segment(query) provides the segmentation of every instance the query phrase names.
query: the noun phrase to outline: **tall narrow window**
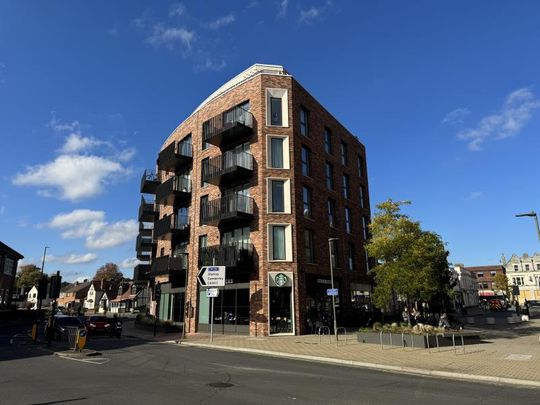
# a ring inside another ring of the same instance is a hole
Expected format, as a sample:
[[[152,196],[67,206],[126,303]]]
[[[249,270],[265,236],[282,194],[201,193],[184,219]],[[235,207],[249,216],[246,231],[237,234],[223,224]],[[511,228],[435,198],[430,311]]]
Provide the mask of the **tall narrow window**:
[[[271,209],[273,213],[285,212],[285,205],[284,192],[285,180],[270,180],[271,188]]]
[[[309,113],[305,108],[301,107],[300,110],[300,131],[301,135],[305,136],[309,136],[309,122],[308,124],[309,118]]]
[[[311,188],[304,186],[303,189],[303,210],[304,216],[308,217],[312,217],[312,213],[311,192]]]
[[[325,152],[329,154],[331,154],[333,153],[332,142],[332,134],[331,132],[328,128],[324,128],[324,144]]]
[[[271,151],[270,156],[271,160],[270,163],[272,168],[284,168],[284,153],[283,149],[284,139],[282,138],[272,137],[274,138],[270,138],[270,143]]]
[[[326,176],[326,183],[327,187],[330,191],[334,189],[334,169],[332,164],[328,162],[326,162],[325,172]]]
[[[307,263],[314,263],[314,258],[313,237],[313,231],[309,229],[305,229],[304,232],[305,255],[305,259]]]
[[[208,240],[207,235],[203,235],[199,236],[199,247],[198,245],[199,251],[199,260],[202,264],[203,263],[205,262],[204,258],[206,251],[205,247],[206,249],[208,242]]]
[[[333,227],[337,226],[336,225],[335,205],[335,200],[331,199],[328,199],[327,205],[328,209],[328,217],[329,225]]]
[[[352,232],[351,217],[351,213],[350,208],[346,207],[345,208],[345,226],[346,232],[350,234]]]
[[[282,118],[282,102],[281,98],[274,97],[270,97],[271,120],[271,125],[281,126],[283,121]]]
[[[341,157],[341,161],[342,165],[348,165],[348,147],[346,143],[342,141],[340,145]]]
[[[209,195],[205,195],[200,198],[200,218],[201,224],[209,215],[208,196]]]
[[[349,181],[349,177],[347,174],[343,174],[343,194],[344,198],[349,199],[350,197],[350,190]]]
[[[310,149],[309,149],[304,146],[302,146],[301,155],[302,153],[302,174],[305,176],[310,176],[311,174],[311,153]]]
[[[348,270],[352,271],[353,269],[354,271],[354,245],[351,243],[349,243],[348,246],[347,265]]]
[[[366,240],[367,240],[368,236],[368,222],[366,217],[364,215],[362,218],[362,225],[363,239]]]
[[[208,173],[210,170],[210,162],[209,158],[206,158],[202,160],[201,165],[203,173]],[[204,176],[201,176],[201,187],[204,187],[210,184],[204,181]]]
[[[360,204],[361,208],[366,208],[365,193],[365,187],[361,185],[359,188],[359,194]]]
[[[210,121],[207,121],[203,123],[203,135],[202,140],[203,138],[202,145],[202,150],[206,150],[210,145],[209,143],[205,141],[210,135]]]
[[[272,260],[286,260],[285,243],[285,226],[279,225],[273,225],[272,228],[272,257],[271,255]]]
[[[364,161],[362,157],[363,156],[358,155],[357,158],[357,165],[358,175],[359,177],[363,177],[364,175]]]

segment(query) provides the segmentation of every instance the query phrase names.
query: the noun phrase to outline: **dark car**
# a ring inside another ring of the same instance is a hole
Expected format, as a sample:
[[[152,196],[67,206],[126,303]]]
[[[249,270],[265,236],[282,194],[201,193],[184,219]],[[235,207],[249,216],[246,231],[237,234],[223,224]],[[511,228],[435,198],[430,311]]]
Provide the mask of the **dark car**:
[[[84,325],[78,318],[70,316],[62,315],[54,315],[54,321],[52,335],[53,339],[58,340],[67,339],[67,327],[76,327],[80,329],[84,329]],[[47,325],[45,325],[45,333],[47,336]]]
[[[95,315],[88,318],[85,323],[89,334],[92,333],[97,333],[101,332],[108,333],[110,329],[111,325],[111,319],[107,318],[108,317]]]

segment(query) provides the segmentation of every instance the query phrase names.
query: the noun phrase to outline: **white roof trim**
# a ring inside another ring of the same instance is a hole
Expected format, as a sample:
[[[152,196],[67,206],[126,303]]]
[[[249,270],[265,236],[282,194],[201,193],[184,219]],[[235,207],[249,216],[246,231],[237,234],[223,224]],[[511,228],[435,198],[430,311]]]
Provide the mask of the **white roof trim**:
[[[192,112],[191,116],[201,109],[205,105],[214,99],[222,95],[243,83],[258,75],[262,74],[286,76],[291,76],[281,65],[258,64],[254,64],[227,82],[219,88],[208,97]]]

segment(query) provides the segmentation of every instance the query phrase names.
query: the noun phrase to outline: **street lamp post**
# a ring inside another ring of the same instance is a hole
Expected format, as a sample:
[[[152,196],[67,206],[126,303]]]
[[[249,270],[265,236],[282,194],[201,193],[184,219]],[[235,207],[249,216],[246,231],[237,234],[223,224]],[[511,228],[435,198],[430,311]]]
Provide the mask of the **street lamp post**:
[[[331,287],[333,291],[334,289],[333,266],[332,253],[332,242],[339,240],[336,238],[330,238],[328,239],[329,247],[330,269],[331,283]],[[337,324],[336,313],[335,300],[335,296],[336,295],[332,294],[332,301],[333,315],[333,319],[334,333],[337,341]]]
[[[538,216],[537,216],[536,212],[532,211],[528,213],[518,214],[514,215],[517,217],[533,217],[535,221],[537,234],[538,236],[539,242],[540,240],[540,228],[538,220]]]

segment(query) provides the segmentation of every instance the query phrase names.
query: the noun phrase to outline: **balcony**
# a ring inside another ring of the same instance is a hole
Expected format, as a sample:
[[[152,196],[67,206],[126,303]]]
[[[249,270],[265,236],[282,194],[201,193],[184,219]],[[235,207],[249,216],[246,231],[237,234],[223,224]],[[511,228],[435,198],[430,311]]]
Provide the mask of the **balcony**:
[[[144,237],[152,237],[153,233],[153,223],[141,222],[139,224],[139,235],[143,236]]]
[[[204,141],[219,147],[223,147],[241,143],[253,133],[253,115],[248,111],[240,107],[236,107],[216,116],[203,123],[203,141]]]
[[[247,152],[238,152],[227,151],[223,155],[212,158],[203,162],[202,171],[202,181],[221,186],[227,184],[240,182],[250,178],[253,173],[253,156]]]
[[[139,209],[139,214],[138,218],[140,222],[154,222],[158,214],[156,211],[154,207],[154,202],[150,200],[147,200],[143,197],[141,197],[141,201]]]
[[[160,183],[156,175],[153,171],[145,170],[143,174],[141,179],[140,192],[143,193],[151,194],[155,194],[157,188]]]
[[[219,226],[233,221],[245,223],[251,221],[253,218],[253,209],[254,203],[251,197],[235,193],[232,193],[224,196],[218,199],[204,202],[201,206],[201,224],[215,225]]]
[[[147,280],[148,278],[147,273],[150,271],[151,267],[149,264],[137,264],[134,269],[133,278],[134,282],[143,282]]]
[[[183,270],[187,270],[188,266],[188,254],[182,254],[176,257],[163,256],[156,258],[152,261],[151,270],[149,273],[150,276],[167,275],[171,275],[179,272]]]
[[[230,245],[219,245],[200,248],[199,253],[199,265],[204,266],[209,266],[214,265],[219,266],[236,267],[253,266],[253,247],[251,243],[238,242]]]
[[[161,151],[158,156],[157,164],[159,169],[171,172],[177,172],[189,165],[192,161],[192,148],[191,139],[188,141],[182,141],[178,142],[174,141]]]
[[[171,240],[176,237],[189,236],[190,227],[189,216],[187,215],[169,215],[171,216],[166,216],[159,220],[155,222],[154,230],[154,234],[156,239],[165,240]]]
[[[191,177],[186,175],[181,175],[179,176],[173,176],[158,186],[156,193],[156,203],[164,205],[179,205],[188,203],[191,198]]]
[[[151,252],[154,246],[155,246],[155,242],[153,241],[152,237],[146,237],[139,234],[136,239],[136,248],[137,252]]]

